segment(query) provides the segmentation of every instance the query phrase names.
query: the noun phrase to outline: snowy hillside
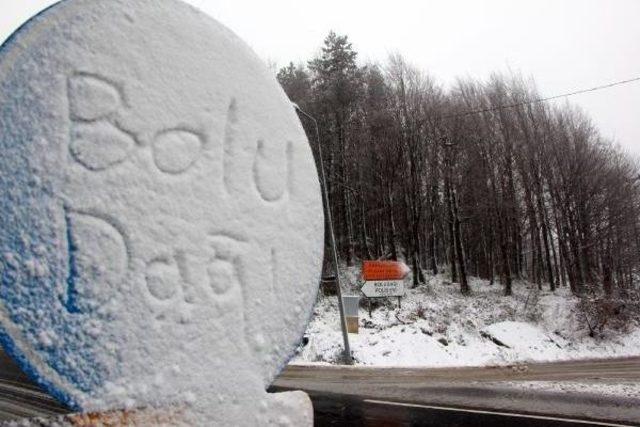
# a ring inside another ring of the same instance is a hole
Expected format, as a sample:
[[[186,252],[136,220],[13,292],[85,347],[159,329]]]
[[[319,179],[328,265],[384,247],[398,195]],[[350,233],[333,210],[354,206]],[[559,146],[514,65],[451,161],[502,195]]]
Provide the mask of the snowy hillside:
[[[397,299],[382,300],[369,317],[367,301],[361,301],[359,315],[359,334],[349,334],[355,363],[362,365],[393,366],[459,366],[507,364],[529,361],[544,361],[583,358],[600,358],[640,355],[640,325],[634,320],[626,330],[609,330],[599,338],[591,338],[583,316],[578,308],[579,299],[571,295],[567,288],[560,288],[553,294],[523,282],[514,283],[514,296],[504,297],[500,286],[476,279],[471,279],[472,297],[463,297],[456,286],[449,284],[441,275],[428,277],[428,283],[415,289],[408,289],[399,309]],[[338,360],[342,347],[336,296],[320,296],[314,311],[314,316],[307,330],[308,343],[299,352],[293,363],[327,362],[334,363]],[[347,281],[354,284],[357,272],[351,271],[346,274]]]

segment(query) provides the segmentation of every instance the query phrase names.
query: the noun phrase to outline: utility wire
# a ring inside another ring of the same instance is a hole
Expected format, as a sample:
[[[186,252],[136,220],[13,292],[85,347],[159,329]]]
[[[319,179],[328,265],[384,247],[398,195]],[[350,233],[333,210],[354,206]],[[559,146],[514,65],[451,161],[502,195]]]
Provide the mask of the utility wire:
[[[635,82],[640,81],[640,76],[634,78],[615,82],[590,88],[567,93],[515,103],[482,109],[468,111],[444,116],[440,117],[443,119],[460,117],[507,109],[534,104],[541,103],[556,99],[563,98],[580,94],[587,93]]]

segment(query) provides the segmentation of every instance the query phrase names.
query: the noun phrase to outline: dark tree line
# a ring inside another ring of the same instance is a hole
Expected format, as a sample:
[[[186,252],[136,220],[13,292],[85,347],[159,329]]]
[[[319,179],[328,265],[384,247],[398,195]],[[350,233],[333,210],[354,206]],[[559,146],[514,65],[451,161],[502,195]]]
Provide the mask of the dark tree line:
[[[568,105],[558,107],[540,101],[533,82],[514,75],[492,75],[486,83],[462,78],[448,91],[426,74],[407,63],[400,55],[392,55],[385,65],[357,65],[357,54],[346,37],[330,33],[317,57],[303,65],[290,65],[280,70],[277,77],[291,99],[318,119],[341,260],[353,265],[358,259],[403,258],[413,269],[413,286],[424,280],[423,271],[447,272],[465,295],[473,291],[466,280],[469,274],[499,282],[508,296],[516,279],[525,279],[552,290],[567,285],[577,296],[592,293],[623,295],[634,287],[634,278],[640,263],[640,168],[636,161],[601,136],[584,113]],[[314,141],[314,130],[306,123],[310,141]]]

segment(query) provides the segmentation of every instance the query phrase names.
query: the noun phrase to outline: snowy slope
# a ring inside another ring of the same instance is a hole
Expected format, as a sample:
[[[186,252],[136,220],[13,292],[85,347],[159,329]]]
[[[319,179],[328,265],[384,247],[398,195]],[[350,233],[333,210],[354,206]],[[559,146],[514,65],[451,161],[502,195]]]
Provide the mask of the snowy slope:
[[[463,297],[456,286],[447,283],[442,276],[431,276],[427,284],[415,289],[408,289],[399,310],[397,300],[388,300],[369,315],[366,301],[360,305],[360,332],[349,336],[356,364],[383,366],[470,366],[500,364],[528,361],[546,361],[582,358],[600,358],[636,355],[640,354],[640,326],[633,324],[628,332],[610,331],[602,338],[596,339],[589,337],[588,330],[577,309],[578,300],[564,287],[553,294],[523,282],[514,284],[514,296],[503,297],[501,287],[478,279],[471,279],[472,297]],[[336,296],[320,297],[315,309],[314,317],[307,330],[308,344],[300,350],[293,363],[337,362],[342,346]],[[345,279],[354,282],[358,273],[352,270],[345,273]]]

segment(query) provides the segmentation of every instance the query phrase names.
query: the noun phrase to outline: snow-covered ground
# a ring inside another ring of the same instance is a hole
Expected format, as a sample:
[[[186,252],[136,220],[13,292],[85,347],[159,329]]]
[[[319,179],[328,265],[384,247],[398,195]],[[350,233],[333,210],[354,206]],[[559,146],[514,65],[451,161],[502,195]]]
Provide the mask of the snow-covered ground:
[[[640,355],[640,325],[634,320],[626,331],[607,331],[602,337],[592,338],[577,306],[579,301],[567,288],[560,288],[556,292],[538,291],[536,287],[524,282],[514,282],[514,296],[505,297],[499,284],[490,285],[487,281],[471,278],[472,297],[462,297],[457,286],[448,283],[442,275],[428,277],[428,283],[415,289],[408,289],[399,309],[397,299],[382,301],[369,317],[366,301],[362,303],[359,312],[359,334],[349,334],[353,355],[357,365],[394,366],[473,366],[507,364],[518,362],[563,360],[583,358],[603,358]],[[320,296],[314,311],[314,316],[307,330],[308,344],[301,349],[292,363],[336,363],[342,350],[342,339],[339,322],[336,296]],[[350,286],[352,293],[356,292],[357,271],[353,269],[345,273],[345,280]]]

